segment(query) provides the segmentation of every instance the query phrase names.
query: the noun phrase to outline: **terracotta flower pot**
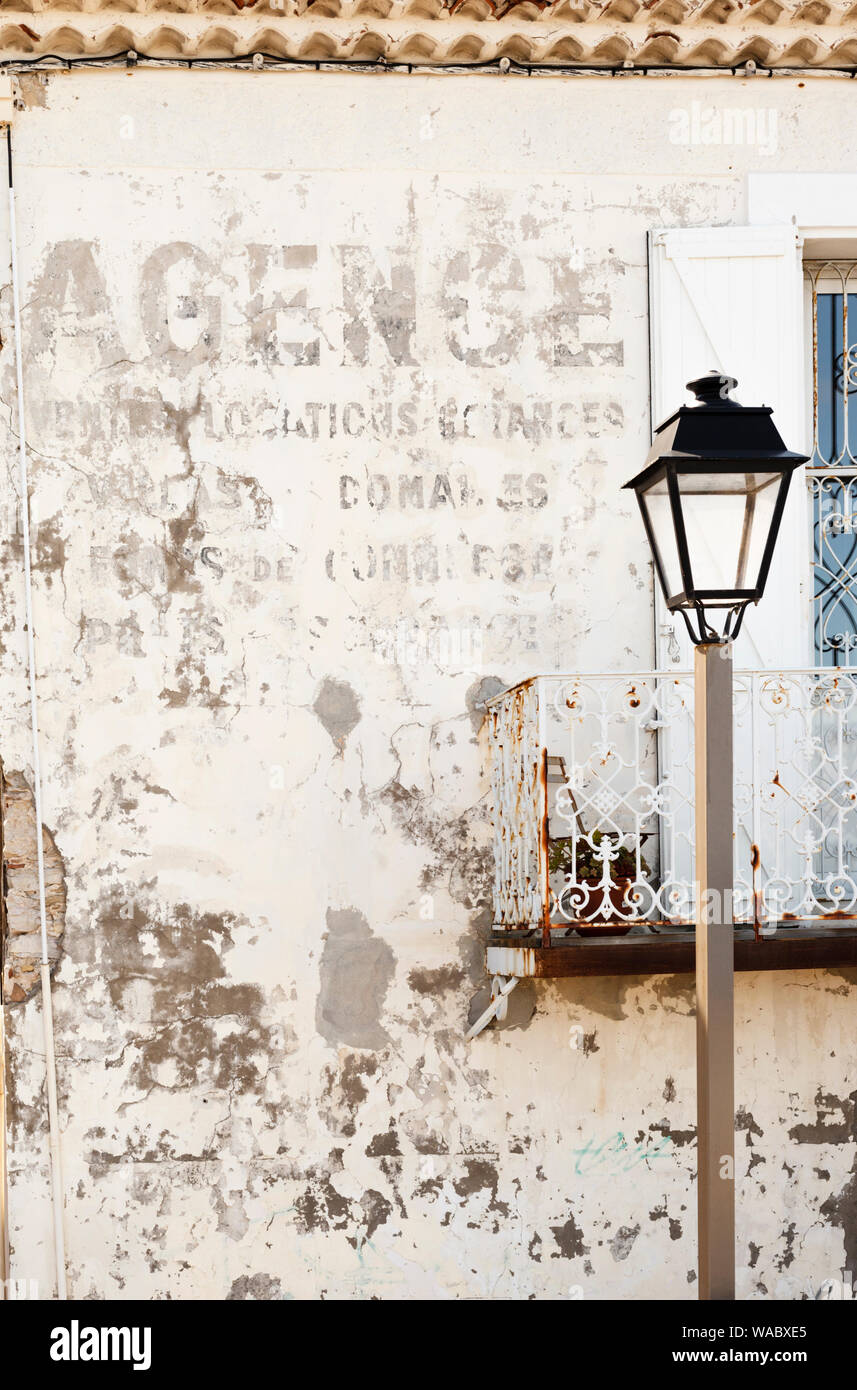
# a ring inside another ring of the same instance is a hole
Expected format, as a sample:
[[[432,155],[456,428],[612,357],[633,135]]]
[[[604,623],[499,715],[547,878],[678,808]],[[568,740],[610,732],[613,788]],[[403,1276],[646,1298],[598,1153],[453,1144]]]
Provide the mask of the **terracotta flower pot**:
[[[621,915],[623,908],[627,913],[626,895],[633,882],[631,878],[621,878],[613,881],[609,894],[610,903],[615,910],[615,915],[606,919],[598,917],[591,921],[576,923],[574,929],[581,936],[590,937],[624,936],[631,931],[634,922]],[[601,883],[596,880],[588,880],[586,884],[589,895],[589,901],[582,905],[586,911],[600,908],[603,904]]]

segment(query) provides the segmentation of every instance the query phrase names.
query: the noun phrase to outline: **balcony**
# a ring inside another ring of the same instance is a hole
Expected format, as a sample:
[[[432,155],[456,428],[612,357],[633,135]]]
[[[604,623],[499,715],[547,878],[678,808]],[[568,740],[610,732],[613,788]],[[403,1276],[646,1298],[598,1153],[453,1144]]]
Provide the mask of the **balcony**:
[[[507,976],[693,971],[694,855],[693,677],[688,673],[647,672],[631,674],[579,674],[532,677],[488,701],[494,840],[494,928],[487,956],[490,971]],[[857,672],[827,668],[784,671],[735,672],[733,910],[736,970],[857,965]]]

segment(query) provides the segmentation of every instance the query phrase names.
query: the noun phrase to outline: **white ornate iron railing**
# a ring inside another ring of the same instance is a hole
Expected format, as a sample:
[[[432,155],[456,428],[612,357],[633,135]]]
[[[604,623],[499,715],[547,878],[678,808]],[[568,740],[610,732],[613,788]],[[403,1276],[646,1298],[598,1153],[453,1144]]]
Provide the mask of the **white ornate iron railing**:
[[[541,927],[546,937],[551,927],[572,923],[690,925],[694,917],[693,679],[689,674],[651,673],[537,676],[488,701],[495,855],[494,916],[496,929]],[[735,858],[733,912],[735,922],[763,924],[857,918],[857,672],[818,668],[784,672],[746,671],[735,674]]]

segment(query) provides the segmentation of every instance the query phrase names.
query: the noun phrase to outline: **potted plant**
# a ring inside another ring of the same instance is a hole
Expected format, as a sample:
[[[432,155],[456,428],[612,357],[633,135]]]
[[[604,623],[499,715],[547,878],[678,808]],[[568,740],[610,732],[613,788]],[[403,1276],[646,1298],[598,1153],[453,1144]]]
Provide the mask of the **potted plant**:
[[[617,843],[622,838],[618,833],[595,830],[590,837],[561,837],[551,840],[549,851],[549,873],[574,874],[574,882],[567,884],[560,894],[560,902],[566,898],[565,910],[570,917],[575,907],[580,913],[601,907],[605,859],[610,882],[609,900],[616,914],[608,918],[598,917],[591,921],[577,920],[574,930],[585,936],[626,935],[634,924],[627,919],[627,894],[638,875],[636,854],[623,843]],[[650,872],[648,863],[640,856],[640,870],[647,878]]]

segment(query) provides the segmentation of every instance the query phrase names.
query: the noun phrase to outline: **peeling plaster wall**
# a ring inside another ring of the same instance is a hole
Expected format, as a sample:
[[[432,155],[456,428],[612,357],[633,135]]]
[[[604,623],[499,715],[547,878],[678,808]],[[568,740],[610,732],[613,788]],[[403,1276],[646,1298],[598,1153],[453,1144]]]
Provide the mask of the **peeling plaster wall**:
[[[485,696],[534,670],[651,666],[651,577],[641,530],[619,488],[649,442],[645,231],[743,220],[746,169],[845,168],[855,155],[839,119],[842,82],[554,79],[80,71],[29,84],[14,126],[36,549],[36,622],[44,736],[45,816],[65,865],[68,903],[55,995],[70,1284],[75,1297],[695,1297],[693,997],[688,979],[592,980],[518,988],[506,1024],[465,1045],[464,1027],[484,983],[490,856],[480,719]],[[738,978],[739,1296],[798,1298],[857,1262],[853,975],[810,972]],[[38,997],[9,1010],[13,1274],[51,1287],[50,1210]],[[15,423],[9,284],[0,293],[0,424],[5,438],[0,749],[7,767],[29,767],[20,546],[14,515]],[[670,143],[670,111],[715,98],[778,110],[778,150]]]
[[[32,790],[21,773],[0,768],[0,842],[2,849],[3,901],[0,926],[4,938],[2,945],[2,1003],[19,1003],[40,986],[40,964],[42,956],[36,810]],[[48,958],[53,966],[59,958],[64,927],[65,893],[63,865],[50,830],[43,826],[42,835]]]

